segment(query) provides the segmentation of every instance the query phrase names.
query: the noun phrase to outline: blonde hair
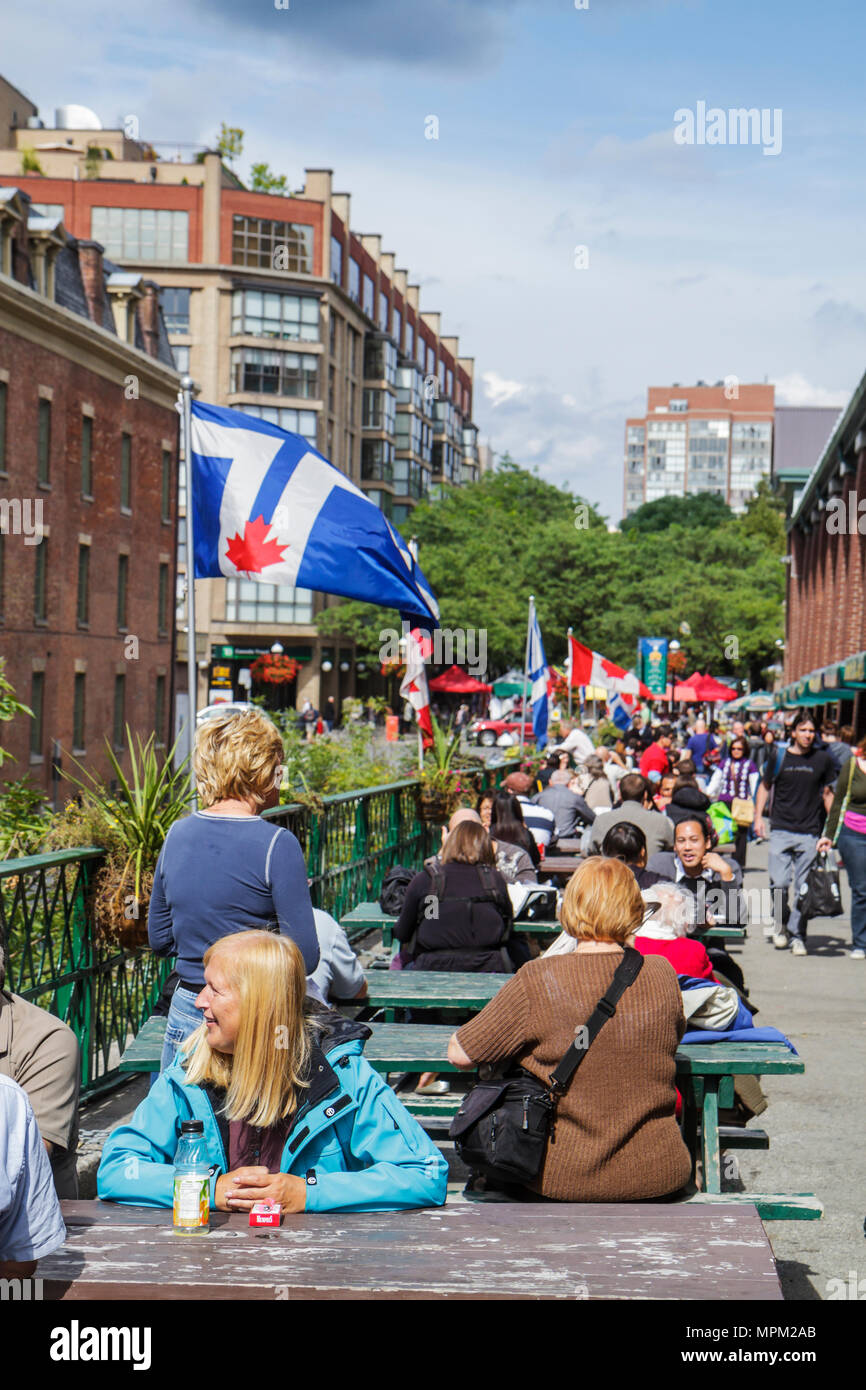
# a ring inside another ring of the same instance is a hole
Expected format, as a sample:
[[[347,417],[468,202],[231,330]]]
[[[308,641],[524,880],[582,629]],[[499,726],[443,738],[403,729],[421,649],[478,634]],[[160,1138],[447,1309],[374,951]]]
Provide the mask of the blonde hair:
[[[226,1091],[224,1111],[229,1121],[244,1120],[258,1127],[268,1127],[297,1110],[299,1093],[309,1085],[311,1031],[305,1017],[306,976],[302,953],[290,938],[258,929],[223,936],[204,953],[204,965],[218,958],[227,980],[239,999],[240,1024],[233,1054],[220,1053],[210,1046],[204,1022],[182,1046],[190,1058],[186,1071],[186,1085],[212,1084]]]
[[[273,786],[284,755],[281,737],[275,725],[257,709],[217,717],[205,721],[196,732],[193,762],[197,789],[203,808],[223,799],[246,799],[251,796],[257,805],[262,805]]]
[[[633,873],[621,860],[594,856],[580,865],[571,877],[565,891],[560,916],[563,927],[570,936],[582,939],[608,941],[623,945],[639,928],[643,921],[645,905]]]

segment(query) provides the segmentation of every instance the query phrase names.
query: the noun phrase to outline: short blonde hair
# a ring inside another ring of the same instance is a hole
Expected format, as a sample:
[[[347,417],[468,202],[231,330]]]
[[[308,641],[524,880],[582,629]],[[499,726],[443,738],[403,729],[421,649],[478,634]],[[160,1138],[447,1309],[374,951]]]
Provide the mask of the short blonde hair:
[[[643,921],[645,905],[632,870],[620,860],[593,856],[580,865],[572,875],[565,890],[560,916],[563,927],[568,934],[575,938],[613,942],[622,945],[638,930]]]
[[[261,930],[251,930],[222,936],[203,955],[204,964],[217,960],[239,998],[240,1024],[233,1054],[221,1053],[211,1047],[204,1022],[182,1045],[189,1058],[185,1084],[212,1083],[226,1092],[224,1112],[229,1121],[244,1120],[257,1127],[270,1127],[296,1110],[309,1081],[312,1036],[305,1015],[306,977],[302,954],[291,938]]]
[[[283,744],[278,730],[268,718],[256,709],[216,717],[206,721],[197,729],[193,761],[197,791],[204,808],[224,799],[246,799],[251,796],[258,806],[263,804],[276,779],[278,770],[283,761]]]

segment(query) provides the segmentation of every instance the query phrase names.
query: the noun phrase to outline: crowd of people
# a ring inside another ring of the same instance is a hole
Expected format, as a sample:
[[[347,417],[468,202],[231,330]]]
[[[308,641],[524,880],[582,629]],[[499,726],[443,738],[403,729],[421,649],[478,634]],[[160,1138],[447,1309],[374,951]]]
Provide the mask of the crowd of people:
[[[559,1108],[556,1136],[536,1180],[506,1195],[519,1200],[635,1201],[671,1197],[688,1181],[692,1164],[677,1124],[676,1049],[694,1028],[742,1034],[756,1012],[738,961],[702,935],[704,927],[742,922],[741,893],[749,840],[769,836],[769,876],[780,905],[772,944],[806,955],[807,920],[796,893],[816,855],[837,846],[852,886],[852,959],[866,959],[866,743],[800,713],[785,727],[736,723],[724,734],[701,719],[651,726],[638,713],[617,746],[595,748],[586,736],[556,748],[534,772],[514,771],[443,827],[441,848],[408,883],[393,933],[398,944],[393,969],[505,973],[512,977],[482,1011],[453,1034],[448,1057],[455,1068],[496,1067],[510,1061],[543,1081],[608,988],[628,950],[644,961]],[[212,1164],[211,1207],[240,1212],[269,1197],[288,1211],[383,1211],[444,1203],[448,1166],[439,1149],[363,1056],[367,1025],[337,1013],[333,1004],[365,999],[364,973],[338,922],[312,906],[302,850],[292,832],[260,817],[278,799],[284,749],[274,724],[255,710],[211,719],[197,731],[194,763],[200,807],[170,829],[158,859],[148,917],[150,945],[177,962],[164,1005],[168,1016],[160,1072],[135,1114],[105,1143],[97,1188],[105,1201],[169,1207],[174,1156],[183,1120],[200,1118]],[[5,957],[0,943],[0,1275],[25,1274],[64,1238],[57,1199],[77,1195],[78,1043],[65,1024],[4,988]],[[583,853],[557,908],[561,934],[543,954],[531,936],[513,934],[514,918],[532,894],[553,903],[544,860],[563,840]],[[734,1123],[743,1123],[767,1104],[757,1078],[738,1078]],[[417,1084],[421,1093],[450,1087],[428,1072]],[[471,1178],[466,1195],[502,1198]]]

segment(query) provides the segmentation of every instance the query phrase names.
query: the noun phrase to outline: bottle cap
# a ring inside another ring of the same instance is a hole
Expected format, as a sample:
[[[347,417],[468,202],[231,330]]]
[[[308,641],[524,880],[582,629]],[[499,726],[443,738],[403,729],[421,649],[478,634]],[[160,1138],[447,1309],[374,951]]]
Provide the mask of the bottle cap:
[[[181,1134],[194,1133],[203,1133],[203,1121],[186,1121],[182,1123],[181,1130]]]

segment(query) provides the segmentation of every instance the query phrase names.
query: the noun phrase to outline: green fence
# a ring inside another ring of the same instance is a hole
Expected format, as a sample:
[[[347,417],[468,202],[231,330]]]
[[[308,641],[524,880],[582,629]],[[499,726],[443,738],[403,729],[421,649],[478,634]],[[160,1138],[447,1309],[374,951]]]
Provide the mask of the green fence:
[[[100,848],[84,848],[0,862],[0,922],[7,955],[7,988],[62,1018],[75,1031],[82,1049],[82,1093],[92,1093],[117,1082],[120,1054],[150,1014],[173,964],[147,950],[125,951],[96,941],[88,912],[89,888],[105,854]],[[313,902],[338,918],[359,902],[378,897],[386,870],[398,862],[415,868],[438,847],[441,830],[418,819],[415,797],[418,782],[408,781],[322,798],[321,810],[296,804],[277,807],[264,816],[290,828],[300,841],[305,857]],[[499,769],[472,774],[481,787],[495,786],[503,772]]]

